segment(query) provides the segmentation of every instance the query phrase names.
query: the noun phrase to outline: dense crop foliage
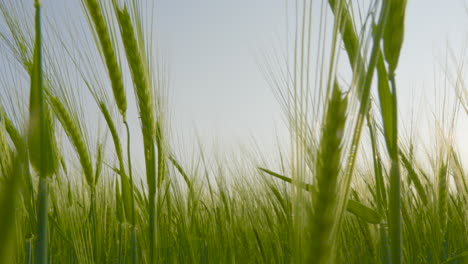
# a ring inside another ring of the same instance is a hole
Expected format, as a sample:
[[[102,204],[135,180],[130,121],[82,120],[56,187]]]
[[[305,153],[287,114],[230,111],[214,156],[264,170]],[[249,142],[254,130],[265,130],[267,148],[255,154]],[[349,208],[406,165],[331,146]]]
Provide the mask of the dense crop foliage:
[[[406,0],[376,1],[369,5],[365,22],[355,18],[353,0],[296,1],[292,44],[284,64],[273,55],[261,68],[274,88],[285,111],[290,132],[290,152],[281,153],[281,167],[250,160],[210,163],[203,149],[194,154],[195,166],[184,163],[171,148],[167,103],[167,74],[165,65],[153,50],[153,34],[143,11],[151,1],[81,0],[82,14],[88,20],[83,29],[93,36],[92,48],[103,71],[99,76],[86,70],[94,61],[79,47],[70,47],[60,41],[61,34],[52,37],[43,33],[46,26],[54,26],[41,19],[43,8],[39,0],[23,6],[15,1],[0,0],[1,27],[0,38],[2,56],[10,56],[16,65],[9,65],[11,76],[0,68],[0,78],[26,79],[28,84],[7,89],[28,91],[24,110],[16,103],[24,99],[14,92],[2,94],[0,111],[0,263],[375,263],[468,263],[468,178],[461,159],[451,140],[451,131],[439,135],[435,151],[422,160],[414,154],[414,141],[404,144],[399,129],[397,95],[399,58],[404,44]],[[84,87],[94,101],[85,104],[95,104],[105,136],[94,137],[95,126],[85,116],[75,93]],[[332,15],[330,31],[324,30],[315,41],[313,5],[321,3],[320,20],[328,11]],[[143,142],[144,171],[132,167],[132,141],[139,139]],[[139,118],[139,131],[129,124],[128,106],[132,103],[136,106]],[[370,170],[357,166],[364,150],[371,152]],[[352,76],[347,84],[340,74],[343,64],[339,56],[347,59],[345,64]],[[458,90],[460,104],[467,110],[466,90]],[[25,8],[34,8],[34,17],[23,17]],[[58,46],[67,52],[55,56]],[[78,80],[63,68],[75,72]],[[0,79],[0,86],[9,83]]]

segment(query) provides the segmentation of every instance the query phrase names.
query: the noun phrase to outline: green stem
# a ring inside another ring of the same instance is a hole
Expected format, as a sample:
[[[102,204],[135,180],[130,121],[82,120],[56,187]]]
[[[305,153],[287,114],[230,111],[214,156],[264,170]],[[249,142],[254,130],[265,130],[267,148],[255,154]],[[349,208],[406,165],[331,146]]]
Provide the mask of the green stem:
[[[48,198],[47,199],[48,193],[48,183],[46,177],[40,177],[39,180],[38,203],[37,208],[38,206],[37,215],[37,234],[38,236],[35,247],[35,264],[43,264],[47,263],[47,231],[48,227],[47,220]]]
[[[129,170],[130,185],[131,191],[131,208],[132,212],[131,219],[131,223],[134,228],[135,225],[135,216],[134,197],[134,190],[133,175],[132,171],[131,154],[131,148],[130,131],[129,126],[126,120],[124,120],[124,123],[126,127],[127,135],[127,154]]]
[[[132,230],[131,245],[131,256],[132,262],[133,264],[138,263],[137,246],[137,239],[136,230],[135,215],[134,194],[134,186],[132,169],[131,156],[131,152],[130,131],[129,126],[127,121],[124,118],[124,123],[126,127],[127,135],[127,154],[129,170],[130,183],[131,193],[130,192],[131,198],[131,208],[132,212],[131,219]]]
[[[383,264],[391,264],[390,254],[389,250],[388,239],[386,224],[385,223],[381,223],[379,226],[380,231],[381,245],[381,260]]]
[[[32,262],[32,252],[31,239],[27,239],[26,244],[26,249],[25,247],[26,255],[26,262],[24,263],[28,264],[31,264]]]
[[[152,139],[144,143],[145,147],[146,172],[147,174],[149,194],[148,193],[149,207],[149,232],[150,250],[150,254],[149,263],[156,263],[157,236],[157,220],[156,207],[157,203],[156,198],[157,198],[156,191],[156,167],[155,169],[156,161],[154,141]]]
[[[135,226],[132,227],[131,242],[131,252],[132,264],[134,264],[138,263],[138,253],[137,236],[137,231]]]
[[[397,117],[397,99],[395,77],[392,72],[389,76],[392,89],[393,116],[394,123],[393,128],[393,142],[394,144],[390,153],[392,161],[390,179],[390,194],[389,219],[390,241],[390,246],[392,259],[392,263],[401,263],[402,259],[402,251],[401,244],[402,238],[401,221],[401,178],[399,166],[398,136]]]
[[[122,229],[122,223],[118,223],[118,236],[119,234],[118,241],[118,263],[121,264],[123,261],[122,246],[123,242]]]
[[[368,111],[367,117],[367,121],[371,142],[371,146],[373,158],[375,179],[376,187],[376,199],[378,211],[381,215],[384,215],[384,211],[386,210],[385,199],[384,200],[385,188],[384,181],[382,171],[382,165],[379,153],[378,147],[378,143],[375,130],[375,122],[371,115]]]
[[[43,264],[47,263],[48,256],[47,253],[47,241],[48,221],[47,217],[48,205],[48,182],[46,172],[47,174],[47,160],[46,155],[41,155],[41,162],[39,170],[39,181],[37,207],[37,239],[35,249],[35,264]],[[45,135],[45,128],[44,107],[43,98],[42,75],[42,65],[41,42],[41,22],[40,11],[41,5],[39,0],[35,0],[35,29],[36,33],[35,60],[36,66],[38,70],[37,83],[39,87],[38,99],[39,105],[39,123],[41,127],[40,132],[40,150],[42,151],[46,150],[45,146],[46,142]]]
[[[91,185],[91,203],[90,214],[92,229],[93,248],[93,257],[95,262],[98,262],[97,249],[98,249],[97,240],[97,226],[96,207],[96,194],[95,187]]]
[[[346,174],[344,180],[344,199],[338,211],[338,222],[337,227],[339,227],[343,218],[343,214],[347,205],[347,199],[349,195],[351,181],[356,161],[358,149],[360,142],[365,117],[369,107],[371,85],[372,83],[374,71],[376,67],[378,59],[380,55],[380,44],[383,34],[383,29],[389,13],[389,8],[383,4],[380,13],[379,21],[374,35],[373,42],[369,63],[365,77],[360,103],[359,111],[356,123],[354,128],[346,171]],[[335,232],[339,231],[336,228]]]

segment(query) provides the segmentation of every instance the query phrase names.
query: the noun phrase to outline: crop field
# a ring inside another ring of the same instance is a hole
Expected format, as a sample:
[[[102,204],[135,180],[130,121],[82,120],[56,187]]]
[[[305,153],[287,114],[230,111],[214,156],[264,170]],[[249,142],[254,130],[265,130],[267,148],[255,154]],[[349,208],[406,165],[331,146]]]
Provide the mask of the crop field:
[[[404,129],[410,126],[401,116],[399,70],[406,37],[407,0],[348,1],[344,0],[307,0],[285,1],[289,20],[287,45],[262,57],[259,69],[281,105],[289,137],[272,160],[246,152],[216,156],[197,142],[199,149],[178,151],[174,139],[178,132],[171,126],[171,78],[177,78],[177,72],[171,72],[170,61],[158,47],[158,40],[150,10],[156,6],[152,0],[76,0],[79,7],[74,13],[84,21],[64,32],[60,26],[66,22],[47,18],[53,0],[0,0],[0,193],[0,263],[314,263],[457,264],[468,263],[468,164],[454,138],[456,123],[468,119],[468,88],[463,83],[463,68],[445,73],[451,80],[451,93],[455,94],[444,116],[435,122],[429,146],[421,146],[416,135],[408,136]],[[80,36],[87,41],[85,46],[78,40]]]

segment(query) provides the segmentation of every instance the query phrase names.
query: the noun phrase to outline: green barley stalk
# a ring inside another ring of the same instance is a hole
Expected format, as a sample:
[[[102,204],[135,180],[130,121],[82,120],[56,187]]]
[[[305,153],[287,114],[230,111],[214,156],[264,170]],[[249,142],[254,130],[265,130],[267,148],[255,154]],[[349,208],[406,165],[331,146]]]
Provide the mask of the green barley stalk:
[[[448,172],[447,174],[448,169],[447,162],[443,161],[438,173],[438,194],[437,198],[438,204],[438,210],[439,224],[441,232],[445,235],[447,223],[447,214],[448,208],[447,210],[448,202]]]
[[[96,152],[97,152],[95,169],[94,184],[95,185],[97,185],[102,171],[102,167],[104,156],[103,149],[104,145],[103,147],[102,143],[98,143]]]
[[[30,169],[30,163],[28,149],[27,138],[24,138],[15,126],[12,121],[6,114],[0,105],[0,113],[2,125],[4,125],[5,129],[14,145],[16,150],[16,158],[20,160],[19,166],[20,166],[19,170],[15,169],[22,181],[19,185],[23,186],[20,191],[24,205],[29,215],[28,217],[29,221],[26,230],[24,231],[28,237],[33,237],[37,225],[36,220],[36,201],[34,189],[34,185]],[[31,239],[28,239],[26,244],[31,244]]]
[[[0,125],[0,153],[2,153],[2,158],[0,161],[0,178],[2,185],[0,188],[0,231],[2,234],[2,238],[0,241],[0,263],[12,263],[16,254],[17,237],[15,223],[17,223],[19,217],[15,211],[20,201],[18,194],[21,188],[21,180],[23,171],[23,160],[19,156],[18,151],[14,152],[7,143],[5,129],[2,123]],[[3,115],[0,114],[0,121],[4,120]]]
[[[126,174],[121,153],[122,153],[115,129],[115,127],[111,121],[110,115],[104,113],[106,121],[110,129],[119,160],[122,189],[122,197],[124,202],[124,206],[127,218],[129,218],[132,225],[132,263],[137,263],[136,242],[136,236],[135,217],[133,181],[132,172],[130,150],[130,132],[128,124],[126,121],[126,111],[127,105],[125,92],[122,81],[122,76],[120,66],[117,62],[115,51],[109,36],[109,31],[105,22],[99,3],[95,0],[85,0],[88,12],[90,15],[92,20],[101,46],[101,50],[104,56],[112,86],[114,97],[123,119],[127,130],[127,150],[130,180]],[[104,109],[100,106],[102,111]]]
[[[126,116],[127,104],[125,90],[123,84],[123,80],[121,68],[118,62],[114,45],[112,41],[111,42],[110,32],[105,20],[101,7],[98,0],[83,0],[85,4],[88,15],[94,27],[96,35],[99,41],[100,49],[99,49],[103,56],[111,82],[114,98],[124,121]]]
[[[115,130],[113,133],[108,117],[106,117],[106,121],[110,129],[118,155],[119,161],[122,186],[122,197],[124,202],[124,206],[127,218],[129,219],[133,226],[132,234],[135,234],[135,217],[133,191],[133,180],[131,168],[130,147],[130,137],[128,125],[126,121],[126,110],[127,106],[125,90],[122,81],[122,77],[120,65],[117,62],[115,48],[110,38],[108,28],[98,1],[94,0],[85,0],[87,9],[95,28],[101,49],[100,50],[103,54],[111,81],[114,97],[127,129],[128,147],[128,159],[130,180],[126,174],[120,149],[117,150],[117,145],[121,145],[117,140]],[[132,244],[132,252],[136,252],[134,245]],[[134,257],[133,264],[136,261]]]
[[[72,115],[69,111],[58,98],[50,95],[49,98],[50,103],[64,130],[77,154],[84,173],[85,179],[87,184],[90,189],[90,203],[89,216],[94,230],[97,226],[96,211],[96,189],[97,177],[99,176],[100,168],[102,161],[102,156],[98,155],[96,163],[96,170],[93,169],[93,166],[91,161],[90,154],[85,136],[79,121],[76,115]],[[94,261],[96,262],[98,257],[97,254],[97,233],[95,229],[92,234],[92,244]]]
[[[123,153],[121,143],[117,131],[116,126],[108,109],[104,101],[100,100],[96,96],[96,100],[103,116],[110,131],[112,140],[113,140],[116,154],[118,158],[119,166],[118,173],[121,179],[121,194],[118,204],[120,206],[120,201],[123,201],[123,207],[124,215],[132,226],[131,252],[132,256],[132,263],[138,263],[136,228],[134,197],[134,185],[131,158],[131,152],[130,131],[128,123],[124,118],[124,124],[126,128],[127,136],[127,144],[128,170],[128,176],[126,172],[123,159]]]
[[[385,26],[383,39],[384,51],[384,57],[388,64],[388,69],[391,91],[391,95],[387,92],[385,97],[379,92],[380,102],[391,102],[391,104],[382,106],[382,114],[385,111],[384,106],[388,106],[387,111],[391,111],[392,121],[388,121],[388,117],[383,116],[384,120],[384,129],[387,140],[387,145],[391,160],[390,183],[389,227],[390,233],[390,243],[392,263],[402,263],[402,231],[401,208],[401,182],[399,154],[398,133],[397,93],[395,74],[403,42],[404,34],[405,13],[407,1],[405,0],[384,1],[384,5],[387,5],[389,16]],[[382,88],[379,84],[379,89]]]
[[[131,210],[131,221],[132,225],[135,225],[135,215],[134,194],[134,185],[132,168],[131,155],[131,142],[130,129],[127,121],[124,122],[126,128],[127,134],[127,148],[128,168],[130,180],[130,182],[126,185],[130,184],[130,188],[131,204],[130,206]]]
[[[358,36],[354,27],[353,18],[351,15],[347,2],[344,0],[328,0],[329,6],[334,14],[334,15],[338,17],[337,21],[341,24],[337,27],[340,31],[343,43],[351,66],[356,80],[356,86],[358,90],[358,96],[361,96],[364,89],[363,83],[365,79],[366,68],[365,65],[364,60],[361,54],[361,48],[360,42]]]
[[[62,126],[77,154],[81,165],[83,169],[87,184],[92,188],[95,187],[94,172],[88,148],[84,138],[83,133],[79,126],[79,121],[73,118],[72,116],[60,100],[56,97],[50,95],[49,99],[52,107]]]
[[[111,137],[113,140],[115,151],[115,153],[117,156],[119,164],[119,168],[120,170],[124,170],[124,166],[123,153],[121,144],[117,130],[116,126],[113,120],[109,110],[104,101],[98,101],[98,106],[102,113],[111,134]]]
[[[366,116],[368,112],[370,97],[371,86],[375,69],[380,55],[380,44],[383,34],[384,26],[388,16],[389,10],[385,5],[382,5],[376,29],[373,35],[373,45],[371,50],[370,57],[366,72],[364,78],[362,90],[360,94],[360,102],[358,114],[353,131],[345,175],[343,181],[344,199],[340,204],[337,217],[338,221],[337,227],[339,227],[343,217],[343,213],[346,206],[347,198],[349,194],[351,181],[356,161],[358,149],[360,143],[363,126]],[[335,228],[334,233],[338,232],[337,228]],[[352,34],[352,32],[348,32],[348,34]],[[344,9],[348,9],[345,6]]]
[[[165,154],[164,156],[165,151],[165,147],[163,138],[163,134],[161,124],[161,122],[157,122],[156,125],[155,137],[158,154],[158,167],[157,180],[157,184],[158,188],[161,186],[166,176],[167,171],[166,167]]]
[[[378,147],[378,143],[376,133],[375,121],[369,110],[367,118],[368,122],[369,134],[370,134],[373,159],[375,179],[377,205],[379,214],[383,216],[387,210],[386,197],[386,189],[383,175],[382,162],[379,152]],[[383,264],[390,264],[390,252],[388,242],[388,237],[387,226],[386,222],[381,222],[379,225],[380,236],[381,260]]]
[[[0,13],[11,35],[12,40],[8,40],[3,32],[0,32],[0,40],[4,41],[6,45],[12,52],[15,58],[25,69],[28,73],[32,72],[33,65],[34,47],[34,37],[30,30],[24,25],[19,17],[19,10],[13,10],[11,5],[2,0],[0,3]]]
[[[450,151],[451,163],[455,172],[454,174],[456,183],[457,183],[457,188],[461,194],[462,193],[468,194],[468,182],[463,176],[465,175],[463,166],[461,162],[461,159],[458,154],[455,150],[453,146],[450,149]]]
[[[380,42],[380,38],[387,38],[387,43],[389,39],[389,33],[385,34],[384,26],[391,27],[392,23],[386,23],[385,15],[390,16],[390,8],[386,8],[385,4],[394,1],[389,1],[382,4],[381,18],[374,36],[374,45],[371,54],[371,60],[367,69],[367,75],[365,69],[360,51],[359,39],[353,26],[352,19],[346,2],[342,0],[329,0],[329,5],[335,15],[341,16],[341,24],[340,29],[345,48],[356,79],[356,85],[358,90],[358,94],[361,104],[358,118],[353,135],[350,156],[348,163],[347,173],[345,177],[345,184],[347,187],[350,183],[355,161],[357,156],[357,147],[359,143],[363,120],[368,107],[369,94],[373,71],[376,63],[379,75],[379,95],[382,95],[381,82],[388,87],[388,80],[381,81],[381,76],[387,75],[382,56],[379,56]],[[384,124],[391,122],[396,111],[392,111],[392,96],[380,96],[382,113]],[[394,196],[399,196],[399,187],[397,192],[395,187],[399,186],[399,175],[398,162],[395,162],[392,170],[393,180],[393,192]],[[387,255],[387,238],[385,224],[381,225],[381,236],[383,252]],[[394,238],[394,252],[398,251],[400,238]],[[399,210],[397,204],[399,204],[398,200],[392,203],[393,206],[392,211]],[[383,198],[382,188],[379,188],[379,196]],[[399,232],[399,227],[392,233],[398,236]],[[378,185],[383,186],[383,182],[378,177]],[[376,167],[376,173],[380,174],[381,169]],[[386,130],[387,134],[393,132],[392,130]],[[399,223],[399,217],[393,217]],[[392,140],[386,137],[387,143]],[[388,256],[383,259],[388,262]],[[394,50],[392,54],[398,54]],[[389,48],[389,44],[387,44],[387,50]],[[338,214],[342,214],[342,209]],[[394,97],[396,101],[396,93]],[[339,216],[340,220],[343,217]],[[400,227],[400,224],[395,225]]]
[[[116,210],[116,216],[120,226],[124,221],[124,210],[122,207],[122,203],[120,202],[122,199],[122,197],[120,191],[121,188],[120,188],[118,180],[116,180],[115,183],[115,188],[114,193],[115,191]]]
[[[391,161],[390,176],[389,199],[389,218],[390,246],[392,259],[392,263],[401,263],[401,244],[402,240],[401,229],[401,190],[400,162],[399,158],[398,133],[397,96],[394,71],[388,75],[382,58],[380,58],[377,66],[379,99],[380,101],[381,113],[383,121],[385,141]]]
[[[190,192],[193,192],[193,184],[191,180],[189,178],[186,172],[180,164],[175,158],[174,156],[169,156],[168,158],[169,160],[181,175],[186,183],[188,188]],[[269,171],[265,169],[259,168],[260,170],[265,171]],[[270,172],[270,171],[268,172],[272,173],[274,172]]]
[[[151,83],[149,77],[149,70],[144,57],[144,51],[138,41],[130,15],[126,6],[122,8],[117,7],[117,3],[114,2],[115,11],[120,28],[122,38],[127,59],[131,73],[139,111],[141,120],[141,125],[145,155],[146,171],[147,181],[149,192],[149,230],[150,251],[149,262],[156,262],[157,234],[157,215],[156,211],[157,199],[156,195],[157,185],[162,180],[156,174],[156,168],[155,131],[154,100]],[[161,166],[162,152],[158,151],[158,166]],[[158,175],[162,172],[161,167],[158,170]],[[160,143],[157,150],[161,150]],[[156,139],[159,142],[160,135]]]
[[[371,141],[371,145],[373,157],[374,172],[376,189],[376,200],[379,213],[383,215],[385,210],[387,209],[386,200],[386,191],[384,179],[383,175],[382,162],[378,146],[378,142],[376,132],[376,125],[372,115],[369,110],[367,117],[368,122],[367,123],[369,129],[369,133]]]
[[[133,218],[133,192],[131,189],[133,185],[133,181],[129,179],[125,171],[123,156],[123,152],[120,139],[117,131],[116,126],[108,109],[106,105],[103,101],[98,101],[98,106],[101,111],[103,115],[107,125],[110,131],[112,140],[113,140],[115,152],[117,156],[119,164],[119,169],[118,173],[121,178],[122,199],[124,206],[125,216],[130,220],[132,224],[134,223]],[[131,161],[129,157],[129,172],[131,176]],[[130,148],[130,145],[128,141],[127,148]],[[124,121],[127,127],[126,121]]]
[[[48,258],[47,251],[48,242],[47,237],[48,223],[47,219],[48,203],[48,181],[47,177],[53,174],[57,168],[57,163],[54,156],[53,137],[53,128],[46,104],[44,98],[44,89],[42,79],[42,55],[41,32],[40,0],[35,0],[35,31],[36,37],[34,49],[33,65],[31,75],[30,106],[30,111],[28,133],[28,143],[30,159],[31,163],[38,173],[39,177],[39,181],[37,207],[37,239],[35,249],[35,263],[41,264],[45,264]]]
[[[314,212],[311,242],[312,242],[310,251],[309,260],[319,264],[324,263],[333,263],[333,256],[332,251],[334,240],[332,231],[335,224],[335,213],[337,197],[337,186],[341,165],[341,149],[346,121],[347,99],[343,94],[335,81],[324,122],[317,160],[316,178],[317,193],[313,198]]]
[[[392,263],[402,263],[402,230],[401,207],[401,183],[400,176],[399,163],[398,159],[392,159],[390,172],[390,176],[389,211],[389,233],[390,245],[391,257]]]
[[[347,207],[346,210],[350,213],[354,215],[364,221],[371,224],[378,224],[382,222],[382,214],[367,206],[355,200],[349,199],[347,203]],[[265,173],[289,183],[293,183],[293,180],[290,178],[269,170],[264,168],[258,167],[259,170]],[[311,193],[312,197],[317,196],[317,188],[313,185],[305,183],[300,182],[296,184],[301,188]]]
[[[43,84],[41,40],[40,0],[35,2],[36,14],[36,37],[33,68],[31,75],[30,108],[30,112],[28,132],[28,143],[30,159],[32,166],[40,173],[41,177],[49,176],[54,173],[58,165],[57,161],[54,154],[54,141],[52,120],[49,114],[48,107],[45,102],[44,97],[45,92]]]
[[[5,151],[1,149],[3,156],[1,157],[5,160],[7,155],[12,157],[7,167],[1,174],[5,173],[3,179],[0,197],[0,230],[2,233],[2,238],[0,242],[0,263],[14,263],[15,257],[17,254],[17,222],[20,218],[18,216],[16,211],[20,201],[18,194],[21,187],[22,165],[21,167],[22,160],[16,156],[16,153]]]
[[[153,96],[148,70],[141,46],[138,43],[130,15],[126,6],[120,9],[116,6],[117,19],[120,26],[124,47],[131,73],[137,99],[142,125],[142,132],[147,141],[153,141],[155,130],[155,124]]]
[[[27,155],[27,145],[24,138],[15,126],[12,121],[6,114],[4,110],[0,108],[0,116],[1,122],[13,143],[19,155]]]
[[[23,192],[23,198],[25,201],[28,212],[35,212],[35,208],[34,201],[35,201],[34,194],[34,189],[30,171],[29,166],[29,158],[27,140],[22,136],[13,123],[3,110],[4,109],[0,109],[0,115],[5,129],[13,143],[16,149],[18,159],[22,160],[21,164],[23,172],[24,172],[21,176],[24,182],[22,183],[26,188]],[[33,229],[33,227],[30,228]]]
[[[385,58],[389,66],[388,71],[390,76],[392,76],[396,70],[399,59],[404,37],[404,28],[406,8],[407,4],[407,0],[393,0],[384,2],[389,5],[389,15],[385,29],[383,39],[383,49]]]
[[[132,263],[138,263],[137,242],[137,235],[135,213],[134,189],[134,184],[132,168],[131,157],[130,129],[127,121],[125,119],[124,123],[126,128],[127,134],[127,152],[129,172],[130,182],[127,181],[127,186],[122,188],[122,192],[123,190],[128,189],[128,185],[130,185],[130,198],[124,196],[124,198],[130,199],[130,201],[126,201],[127,203],[130,202],[130,207],[131,213],[130,217],[132,226],[131,241],[131,255]]]
[[[407,172],[409,180],[412,182],[415,188],[417,193],[423,203],[426,204],[429,202],[428,194],[427,193],[425,187],[421,181],[420,176],[416,171],[416,168],[414,168],[413,162],[409,160],[401,150],[400,151],[399,156],[400,156],[402,163],[402,164],[405,168]]]

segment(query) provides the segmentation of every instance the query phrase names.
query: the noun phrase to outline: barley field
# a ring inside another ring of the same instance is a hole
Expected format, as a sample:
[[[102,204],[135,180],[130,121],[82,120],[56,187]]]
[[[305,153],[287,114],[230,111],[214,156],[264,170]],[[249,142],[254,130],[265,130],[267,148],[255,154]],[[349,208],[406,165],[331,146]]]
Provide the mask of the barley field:
[[[60,25],[70,21],[48,20],[48,11],[54,0],[0,0],[0,149],[0,263],[318,263],[418,263],[457,264],[468,263],[468,164],[454,138],[456,122],[468,119],[468,89],[463,82],[463,68],[445,73],[453,97],[444,116],[434,120],[433,138],[422,147],[417,135],[406,133],[407,119],[402,119],[398,102],[400,57],[404,48],[407,0],[346,1],[342,0],[307,0],[285,1],[289,18],[289,39],[283,39],[284,49],[262,54],[258,67],[283,110],[288,137],[274,155],[259,154],[255,149],[214,154],[198,141],[193,150],[177,148],[174,138],[178,136],[171,124],[171,81],[178,73],[171,72],[170,59],[159,46],[150,10],[158,6],[151,0],[75,0],[81,9],[75,12],[84,20],[64,33]],[[86,36],[84,45],[77,36]]]

